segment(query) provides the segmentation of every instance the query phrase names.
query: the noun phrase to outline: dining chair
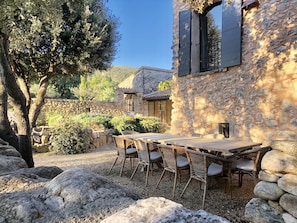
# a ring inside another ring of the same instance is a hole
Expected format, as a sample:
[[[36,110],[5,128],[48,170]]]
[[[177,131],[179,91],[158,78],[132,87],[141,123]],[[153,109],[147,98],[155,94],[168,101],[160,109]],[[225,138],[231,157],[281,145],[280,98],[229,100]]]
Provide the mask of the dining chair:
[[[122,135],[128,135],[135,134],[139,134],[139,132],[131,130],[123,130],[122,133]],[[134,143],[132,139],[128,139],[128,137],[125,142],[126,142],[126,147],[129,148],[127,147],[131,147],[135,148],[135,147]]]
[[[126,159],[129,158],[130,160],[130,165],[132,170],[133,163],[133,159],[137,158],[138,154],[137,153],[136,148],[131,145],[127,146],[124,138],[119,136],[113,135],[113,139],[117,152],[117,156],[112,165],[108,173],[109,174],[110,174],[117,161],[119,158],[122,159],[122,163],[120,172],[120,176],[122,176],[122,174]]]
[[[148,180],[149,171],[152,170],[153,173],[153,164],[156,163],[162,163],[162,159],[161,155],[159,151],[151,151],[150,149],[149,142],[139,139],[135,140],[134,141],[135,145],[138,156],[138,162],[130,178],[130,180],[132,180],[139,166],[142,166],[144,170],[146,167],[146,173],[145,186],[147,186]]]
[[[159,185],[164,176],[166,171],[174,174],[173,189],[173,197],[175,196],[175,192],[178,174],[181,176],[180,171],[183,170],[189,170],[189,163],[187,158],[185,155],[184,148],[175,146],[169,145],[158,144],[158,148],[161,154],[163,161],[163,168],[164,168],[160,177],[157,183],[156,187],[157,189]]]
[[[185,149],[186,154],[189,162],[190,168],[190,177],[185,187],[180,196],[182,197],[184,194],[189,185],[192,180],[192,179],[200,181],[200,189],[201,187],[201,182],[203,183],[203,187],[204,193],[203,191],[202,209],[204,209],[205,203],[206,194],[208,186],[209,177],[212,177],[217,176],[221,174],[223,170],[223,166],[214,162],[211,160],[216,158],[215,156],[207,153],[201,152],[196,151],[191,149]]]
[[[255,147],[249,150],[247,150],[238,154],[237,158],[233,172],[238,175],[238,181],[239,187],[241,187],[243,182],[243,177],[246,173],[247,174],[253,177],[254,183],[256,184],[258,173],[260,169],[260,166],[262,158],[266,152],[267,152],[272,148],[270,147],[262,147],[258,146],[260,147]]]

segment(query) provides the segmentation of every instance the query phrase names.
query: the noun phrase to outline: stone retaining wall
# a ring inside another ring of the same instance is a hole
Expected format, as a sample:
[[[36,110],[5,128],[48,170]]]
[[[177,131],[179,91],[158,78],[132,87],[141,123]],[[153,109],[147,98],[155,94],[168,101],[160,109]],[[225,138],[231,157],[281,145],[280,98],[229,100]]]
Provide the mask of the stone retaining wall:
[[[297,223],[297,141],[285,141],[279,140],[277,141],[273,141],[271,145],[272,150],[266,153],[263,158],[261,164],[261,170],[259,174],[259,178],[261,181],[254,187],[254,193],[258,198],[253,199],[247,204],[245,214],[246,218],[251,222],[257,223],[262,222],[272,222]]]
[[[123,103],[117,102],[107,102],[93,101],[83,100],[57,99],[45,99],[45,103],[42,109],[42,112],[53,112],[58,111],[63,114],[78,114],[86,112],[97,114],[112,115],[110,116],[124,115],[125,113]]]

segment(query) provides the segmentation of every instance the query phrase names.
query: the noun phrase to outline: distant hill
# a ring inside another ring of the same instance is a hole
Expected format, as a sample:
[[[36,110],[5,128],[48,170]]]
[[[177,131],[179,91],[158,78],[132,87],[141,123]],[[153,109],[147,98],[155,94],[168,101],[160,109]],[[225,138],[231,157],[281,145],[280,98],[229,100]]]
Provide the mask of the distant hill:
[[[112,66],[109,70],[105,71],[97,71],[92,75],[97,75],[109,77],[115,82],[118,84],[128,77],[129,76],[134,73],[139,69],[135,67],[123,66]]]

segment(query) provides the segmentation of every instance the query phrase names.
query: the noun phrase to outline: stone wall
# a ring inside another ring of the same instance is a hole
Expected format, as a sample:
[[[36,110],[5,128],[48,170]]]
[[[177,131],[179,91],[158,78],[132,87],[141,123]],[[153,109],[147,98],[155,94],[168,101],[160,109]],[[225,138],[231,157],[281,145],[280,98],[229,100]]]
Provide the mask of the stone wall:
[[[254,194],[259,198],[253,199],[247,204],[245,214],[246,217],[249,222],[279,222],[292,223],[297,222],[297,141],[284,141],[280,140],[278,141],[273,141],[271,145],[272,150],[266,153],[262,159],[261,168],[259,175],[260,182],[254,187]]]
[[[191,74],[184,77],[177,77],[178,63],[178,13],[181,9],[188,8],[179,0],[174,0],[173,54],[174,68],[172,94],[173,105],[172,118],[172,132],[176,134],[190,135],[196,133],[213,133],[218,131],[218,123],[229,123],[231,136],[244,136],[267,145],[274,139],[281,139],[292,140],[297,138],[297,60],[297,13],[296,0],[259,0],[260,4],[258,8],[253,8],[247,11],[243,11],[242,32],[242,62],[240,66],[231,67],[222,72],[206,73],[197,76]]]
[[[53,112],[58,111],[63,114],[78,114],[86,112],[88,112],[96,114],[101,114],[114,116],[126,114],[125,113],[123,105],[123,102],[109,102],[89,101],[85,101],[65,99],[45,99],[45,104],[42,109],[42,112]]]

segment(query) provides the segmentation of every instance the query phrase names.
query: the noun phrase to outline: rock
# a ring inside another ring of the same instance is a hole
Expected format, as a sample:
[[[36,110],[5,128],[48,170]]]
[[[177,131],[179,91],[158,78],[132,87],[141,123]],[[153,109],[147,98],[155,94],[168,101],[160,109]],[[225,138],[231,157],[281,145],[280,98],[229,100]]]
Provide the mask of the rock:
[[[290,174],[286,174],[278,180],[278,186],[283,190],[287,192],[297,196],[297,175]]]
[[[75,168],[63,172],[50,181],[33,174],[23,174],[17,173],[13,175],[0,176],[0,182],[15,182],[15,186],[21,184],[22,188],[14,188],[14,193],[0,193],[0,219],[5,219],[1,222],[22,222],[26,223],[37,222],[41,223],[54,222],[99,222],[110,215],[129,206],[137,200],[139,196],[126,188],[115,184],[107,179],[87,170]],[[21,189],[27,185],[36,185],[30,190],[25,190]],[[18,180],[15,179],[18,174]]]
[[[13,172],[9,173],[11,174],[5,174],[7,175],[0,176],[0,191],[3,193],[8,193],[26,191],[34,189],[44,185],[44,182],[48,181],[47,180],[42,178],[40,178],[36,175],[32,174],[28,174]]]
[[[0,145],[0,155],[10,156],[21,157],[21,155],[13,146],[7,145]]]
[[[0,174],[3,173],[14,171],[23,168],[28,168],[27,164],[26,163],[22,158],[13,156],[8,156],[0,155]]]
[[[297,158],[287,154],[278,150],[271,150],[265,154],[262,160],[261,165],[262,170],[264,170],[271,173],[278,173],[276,172],[285,173],[289,173],[296,174],[297,176]]]
[[[281,197],[279,202],[283,209],[287,211],[290,214],[296,218],[297,218],[297,196],[286,193]]]
[[[281,140],[276,140],[271,142],[271,148],[275,150],[278,150],[295,157],[296,159],[297,157],[297,141]]]
[[[282,216],[284,220],[285,223],[297,223],[297,219],[295,218],[291,215],[287,213],[284,213]]]
[[[191,211],[183,207],[182,205],[161,197],[151,197],[147,199],[139,200],[135,203],[131,205],[127,208],[115,214],[108,217],[101,222],[104,223],[119,223],[117,222],[126,223],[136,223],[140,222],[159,223],[183,222],[208,223],[230,223],[227,219],[208,213],[202,210],[196,211]]]
[[[0,145],[9,145],[9,143],[0,138]]]
[[[258,175],[258,178],[263,181],[272,182],[277,182],[280,177],[274,174],[266,172],[266,171],[261,170]]]
[[[279,223],[284,223],[284,221],[282,217],[282,212],[278,210],[271,207],[265,200],[258,198],[252,198],[247,204],[245,208],[245,217],[248,222],[253,223],[272,223],[270,222]]]
[[[254,194],[260,198],[267,200],[278,200],[284,193],[284,192],[281,188],[280,189],[276,183],[272,183],[263,181],[261,181],[257,183],[254,189]]]
[[[279,205],[278,201],[273,201],[269,200],[267,201],[270,206],[275,209],[280,210],[278,211],[283,212],[284,211],[282,207]]]
[[[34,174],[42,178],[51,179],[52,179],[64,171],[61,168],[53,166],[39,166],[41,167],[29,168],[21,169],[16,172],[23,173],[25,173]]]

